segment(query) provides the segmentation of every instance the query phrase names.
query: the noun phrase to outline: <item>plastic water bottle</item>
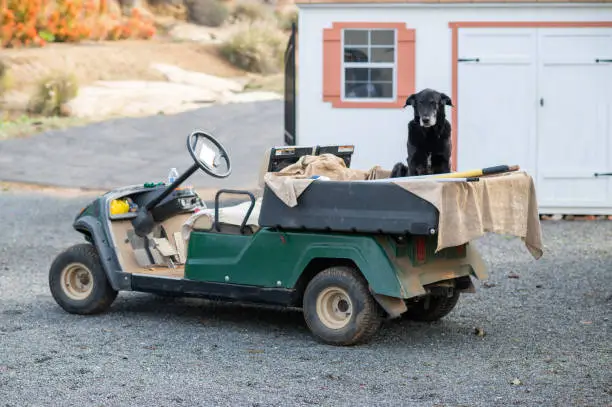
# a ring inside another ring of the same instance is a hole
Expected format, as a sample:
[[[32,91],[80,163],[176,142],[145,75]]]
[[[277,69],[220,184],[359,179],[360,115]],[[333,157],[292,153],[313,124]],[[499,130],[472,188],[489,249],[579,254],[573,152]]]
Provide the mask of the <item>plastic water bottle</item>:
[[[171,169],[168,175],[168,183],[171,184],[178,178],[178,172],[176,168],[171,168]]]

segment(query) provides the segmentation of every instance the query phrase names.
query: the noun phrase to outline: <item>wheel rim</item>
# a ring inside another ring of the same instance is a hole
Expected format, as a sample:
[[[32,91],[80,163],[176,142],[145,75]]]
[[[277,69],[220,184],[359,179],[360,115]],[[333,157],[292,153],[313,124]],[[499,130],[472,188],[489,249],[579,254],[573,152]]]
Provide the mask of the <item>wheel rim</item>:
[[[340,329],[346,326],[350,321],[352,314],[352,303],[348,294],[344,289],[337,287],[328,287],[321,292],[317,298],[316,303],[316,310],[320,320],[325,326],[331,329]]]
[[[94,283],[93,280],[93,276],[90,270],[82,264],[78,263],[72,263],[64,268],[62,271],[61,276],[62,289],[69,298],[75,300],[82,300],[88,297],[92,291]]]

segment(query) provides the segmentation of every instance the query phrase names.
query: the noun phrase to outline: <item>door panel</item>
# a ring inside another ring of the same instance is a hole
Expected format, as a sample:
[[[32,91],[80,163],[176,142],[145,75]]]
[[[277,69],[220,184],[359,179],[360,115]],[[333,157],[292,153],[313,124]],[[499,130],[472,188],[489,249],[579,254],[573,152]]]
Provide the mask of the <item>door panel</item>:
[[[459,31],[458,101],[458,170],[462,170],[498,164],[518,164],[534,177],[540,207],[558,213],[612,213],[612,176],[594,177],[595,172],[612,172],[612,29],[608,28],[466,28]]]
[[[543,101],[538,113],[538,158],[539,170],[537,178],[539,203],[544,206],[569,207],[601,207],[612,206],[612,177],[595,177],[594,172],[612,172],[610,160],[612,147],[610,90],[612,90],[612,64],[595,62],[599,58],[612,58],[612,30],[604,29],[571,28],[567,29],[539,29],[538,34],[538,70],[539,96]]]
[[[466,62],[459,62],[458,71],[458,120],[457,171],[503,164],[517,164],[533,175],[536,171],[536,56],[536,29],[460,29],[459,34],[459,59]]]

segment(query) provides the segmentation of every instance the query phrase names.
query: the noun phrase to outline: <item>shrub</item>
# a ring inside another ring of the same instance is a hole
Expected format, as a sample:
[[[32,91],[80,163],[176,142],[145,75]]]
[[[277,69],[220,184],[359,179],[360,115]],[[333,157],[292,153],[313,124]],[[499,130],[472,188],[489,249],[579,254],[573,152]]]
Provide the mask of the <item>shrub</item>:
[[[212,27],[219,27],[226,21],[229,16],[229,11],[226,5],[217,0],[189,0],[186,2],[187,10],[188,20],[200,25]]]
[[[297,10],[293,10],[288,12],[277,12],[276,15],[279,27],[283,30],[291,30],[292,23],[295,23],[297,25],[298,18],[298,14]]]
[[[143,17],[135,8],[129,17],[124,17],[116,10],[112,11],[108,0],[55,0],[51,2],[44,0],[5,0],[3,7],[0,11],[0,45],[4,47],[43,46],[48,42],[77,42],[85,39],[108,40],[114,39],[137,38],[148,39],[156,33],[153,22]]]
[[[28,104],[28,112],[45,116],[62,116],[66,115],[66,104],[78,95],[78,84],[74,75],[63,73],[54,73],[42,79],[37,84],[36,89]]]
[[[0,61],[0,100],[6,92],[11,89],[12,85],[12,79],[10,71],[10,68],[8,64],[1,60]]]
[[[38,35],[38,25],[43,13],[42,0],[4,0],[2,9],[0,9],[0,44],[2,47],[15,46],[44,45],[41,39]]]
[[[132,9],[129,18],[118,24],[111,24],[106,36],[105,39],[112,40],[119,40],[132,38],[147,39],[153,36],[155,32],[155,29],[153,23],[143,18],[138,9]]]
[[[248,21],[253,22],[259,20],[264,20],[269,17],[269,13],[262,4],[254,2],[241,2],[236,5],[233,11],[232,15],[236,20],[241,21]]]
[[[90,19],[94,11],[94,7],[87,7],[83,10],[80,3],[70,0],[56,0],[54,9],[51,13],[44,25],[39,27],[46,37],[52,41],[57,42],[77,42],[87,38],[91,35],[91,28],[81,19]]]
[[[228,38],[221,46],[220,50],[222,55],[231,63],[240,68],[252,72],[266,74],[279,72],[282,67],[284,52],[287,39],[284,33],[277,28],[269,25],[264,22],[245,25]]]

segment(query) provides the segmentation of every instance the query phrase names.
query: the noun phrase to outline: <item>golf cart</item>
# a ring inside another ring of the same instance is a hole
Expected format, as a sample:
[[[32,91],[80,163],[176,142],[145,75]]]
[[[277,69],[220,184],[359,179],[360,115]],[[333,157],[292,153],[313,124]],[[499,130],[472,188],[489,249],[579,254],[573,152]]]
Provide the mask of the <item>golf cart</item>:
[[[199,169],[212,177],[225,178],[231,174],[231,159],[225,148],[211,135],[198,131],[187,136],[187,149],[195,163],[172,183],[149,183],[114,189],[97,198],[76,216],[73,226],[88,242],[70,247],[55,258],[49,272],[50,289],[54,299],[65,311],[76,314],[95,314],[109,309],[119,291],[135,291],[169,295],[276,305],[301,308],[308,327],[318,340],[335,345],[351,345],[367,341],[376,333],[385,318],[405,317],[422,321],[432,321],[442,318],[454,308],[461,293],[475,292],[471,277],[482,279],[488,277],[483,262],[466,237],[441,248],[442,220],[446,220],[447,233],[461,225],[450,225],[436,201],[386,180],[385,175],[360,177],[358,170],[349,169],[353,146],[294,147],[272,148],[265,154],[262,171],[264,193],[258,198],[250,191],[222,189],[216,193],[214,208],[207,208],[194,188],[181,186]],[[317,172],[316,163],[321,163],[320,172],[325,172],[332,163],[354,177],[291,176],[290,168],[306,168]],[[247,201],[231,206],[221,206],[220,198],[223,194],[244,196]],[[533,246],[538,247],[539,222]],[[411,182],[421,188],[424,182]]]

